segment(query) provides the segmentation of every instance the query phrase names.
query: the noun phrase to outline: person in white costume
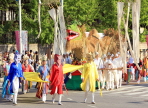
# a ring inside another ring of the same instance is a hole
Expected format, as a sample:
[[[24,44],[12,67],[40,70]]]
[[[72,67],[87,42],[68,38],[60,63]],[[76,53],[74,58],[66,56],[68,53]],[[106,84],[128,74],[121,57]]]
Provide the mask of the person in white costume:
[[[109,53],[108,52],[107,59],[104,65],[106,67],[104,67],[107,71],[106,86],[107,84],[106,88],[107,90],[111,90],[112,89],[113,77],[112,79],[113,74],[112,76],[112,70],[110,69],[113,69],[112,65],[111,54]]]
[[[105,85],[106,80],[107,82],[107,73],[108,71],[106,69],[103,69],[103,82],[102,89],[104,89]],[[105,65],[107,61],[107,56],[105,55],[103,55],[102,59],[103,57],[103,67],[105,68]]]
[[[118,87],[120,88],[122,85],[122,75],[123,63],[121,55],[120,57],[120,52],[117,53],[118,55],[117,59],[116,57],[117,65],[118,70],[117,68],[118,76],[118,85],[119,83]]]
[[[118,54],[116,54],[112,59],[112,61],[113,65],[112,63],[113,69],[112,71],[113,75],[113,79],[114,77],[112,85],[113,88],[111,89],[114,89],[114,80],[115,82],[117,90],[119,86],[119,76],[117,68],[118,68],[118,63],[119,63],[117,59],[118,58]]]
[[[103,66],[103,62],[101,58],[99,57],[99,53],[97,51],[95,54],[94,64],[95,62],[98,72],[99,76],[99,80],[101,83],[102,87],[104,87],[105,83],[102,81],[104,81],[103,77],[103,73],[102,70],[104,67]],[[99,89],[100,89],[100,88],[99,87]]]

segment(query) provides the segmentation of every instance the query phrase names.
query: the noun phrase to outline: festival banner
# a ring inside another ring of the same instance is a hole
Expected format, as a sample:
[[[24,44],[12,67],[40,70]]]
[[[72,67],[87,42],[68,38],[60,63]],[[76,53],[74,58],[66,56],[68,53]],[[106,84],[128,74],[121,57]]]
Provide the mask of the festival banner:
[[[24,54],[27,49],[28,51],[28,31],[23,30],[21,33],[22,38],[21,42],[22,46],[22,53]],[[16,41],[16,46],[18,51],[20,52],[20,32],[19,31],[15,31]]]
[[[16,47],[19,52],[20,52],[20,36],[19,31],[15,31],[16,43]]]

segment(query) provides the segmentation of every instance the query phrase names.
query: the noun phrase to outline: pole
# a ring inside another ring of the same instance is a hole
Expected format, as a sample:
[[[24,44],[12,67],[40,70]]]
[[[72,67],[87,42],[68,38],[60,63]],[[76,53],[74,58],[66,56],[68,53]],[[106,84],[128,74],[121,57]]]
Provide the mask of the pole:
[[[63,4],[64,0],[59,1],[61,2],[62,12],[63,10]]]
[[[20,54],[22,54],[22,33],[21,35],[22,29],[22,24],[21,11],[21,0],[19,0],[19,28],[20,38],[19,42],[20,40]]]

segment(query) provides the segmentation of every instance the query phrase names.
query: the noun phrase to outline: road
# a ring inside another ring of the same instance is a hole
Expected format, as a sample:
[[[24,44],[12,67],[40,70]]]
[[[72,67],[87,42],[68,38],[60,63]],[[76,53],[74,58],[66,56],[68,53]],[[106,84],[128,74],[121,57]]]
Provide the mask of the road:
[[[13,107],[20,108],[50,108],[48,107],[57,108],[147,108],[148,106],[148,84],[135,84],[131,85],[123,85],[122,88],[117,89],[110,91],[103,90],[103,95],[101,98],[99,91],[96,91],[95,94],[95,100],[96,104],[91,104],[91,93],[89,93],[87,103],[83,103],[84,96],[84,92],[82,91],[68,91],[68,95],[65,91],[62,99],[63,106],[58,105],[58,101],[56,101],[53,105],[51,101],[52,97],[49,93],[47,97],[47,102],[45,103],[42,102],[41,99],[36,98],[35,95],[36,90],[33,86],[29,93],[25,94],[22,94],[21,91],[19,92],[18,99],[18,103],[15,107],[12,103],[13,102],[8,102],[7,100],[3,99],[0,96],[0,108],[15,108]],[[2,90],[1,86],[1,82],[0,84],[0,94]],[[58,100],[58,96],[57,95],[56,100]]]

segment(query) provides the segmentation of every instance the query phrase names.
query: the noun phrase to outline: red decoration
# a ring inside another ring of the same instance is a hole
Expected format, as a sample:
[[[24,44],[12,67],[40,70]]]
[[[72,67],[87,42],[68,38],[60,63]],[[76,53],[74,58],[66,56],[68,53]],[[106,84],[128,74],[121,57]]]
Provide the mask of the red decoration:
[[[79,33],[71,30],[67,30],[68,36],[66,38],[68,41],[73,39],[79,36]]]

